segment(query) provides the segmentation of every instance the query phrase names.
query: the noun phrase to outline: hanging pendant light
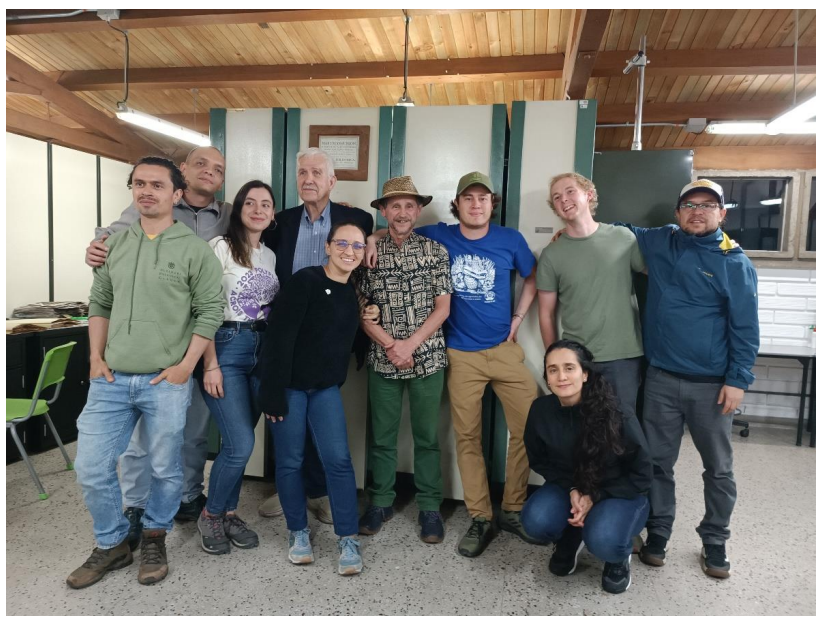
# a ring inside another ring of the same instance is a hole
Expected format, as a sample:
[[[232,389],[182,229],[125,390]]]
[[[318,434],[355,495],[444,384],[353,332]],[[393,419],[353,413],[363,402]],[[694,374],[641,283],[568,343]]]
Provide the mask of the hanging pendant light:
[[[409,47],[409,29],[411,17],[408,14],[407,10],[403,9],[405,24],[405,43],[404,66],[404,86],[403,93],[397,102],[396,106],[414,106],[414,102],[408,94],[408,75]]]

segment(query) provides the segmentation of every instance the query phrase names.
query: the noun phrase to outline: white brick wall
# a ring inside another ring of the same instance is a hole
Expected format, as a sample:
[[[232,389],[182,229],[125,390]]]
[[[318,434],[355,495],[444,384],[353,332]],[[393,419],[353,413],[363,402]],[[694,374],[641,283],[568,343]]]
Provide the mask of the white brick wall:
[[[761,340],[762,345],[781,346],[811,346],[810,326],[816,324],[816,271],[788,269],[762,269],[758,269],[759,316]],[[753,370],[756,380],[750,389],[768,392],[799,392],[803,372],[798,360],[759,357]],[[798,418],[800,398],[763,394],[746,393],[742,408],[745,415],[775,418],[794,419]],[[811,402],[806,399],[806,418]],[[810,385],[810,374],[809,370],[808,388]]]

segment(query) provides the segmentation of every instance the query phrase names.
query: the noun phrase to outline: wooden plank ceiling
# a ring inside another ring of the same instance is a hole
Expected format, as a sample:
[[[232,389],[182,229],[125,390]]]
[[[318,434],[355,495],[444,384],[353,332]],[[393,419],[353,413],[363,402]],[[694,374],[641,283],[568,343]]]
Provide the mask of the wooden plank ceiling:
[[[133,76],[129,104],[148,113],[170,116],[182,125],[207,127],[208,108],[302,107],[374,107],[394,104],[402,93],[402,63],[404,52],[404,19],[400,10],[272,11],[123,11],[121,27],[129,27]],[[681,123],[689,117],[766,120],[793,102],[794,9],[684,10],[615,10],[611,12],[585,93],[600,103],[600,122],[621,123],[633,120],[636,72],[624,77],[620,71],[646,33],[650,63],[646,75],[646,121]],[[563,98],[563,61],[575,16],[573,10],[412,10],[409,93],[418,106],[512,103],[517,100],[550,100]],[[7,23],[7,51],[57,81],[96,108],[111,114],[122,94],[123,37],[91,13],[72,20]],[[815,136],[723,136],[688,133],[677,127],[644,127],[644,148],[752,145],[814,145]],[[800,58],[796,89],[799,101],[815,93],[815,10],[800,10],[798,23]],[[29,95],[7,92],[7,109],[70,127],[78,126],[41,100]],[[630,149],[632,128],[602,128],[597,130],[597,149]],[[195,124],[193,86],[197,86],[197,119]],[[240,67],[263,66],[248,70],[246,80]]]

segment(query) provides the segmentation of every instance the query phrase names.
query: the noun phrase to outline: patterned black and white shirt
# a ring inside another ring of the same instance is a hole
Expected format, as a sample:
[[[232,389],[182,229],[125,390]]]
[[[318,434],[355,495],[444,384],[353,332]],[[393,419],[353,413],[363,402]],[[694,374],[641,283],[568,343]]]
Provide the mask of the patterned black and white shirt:
[[[395,339],[406,339],[422,326],[434,309],[435,297],[453,293],[448,252],[444,246],[432,240],[413,232],[399,249],[390,236],[386,236],[377,243],[378,258],[376,269],[358,269],[356,276],[361,293],[380,308],[382,328]],[[414,368],[400,371],[390,362],[382,345],[372,342],[368,355],[368,365],[382,377],[393,379],[408,379],[428,376],[446,367],[448,362],[443,332],[441,326],[414,353]]]

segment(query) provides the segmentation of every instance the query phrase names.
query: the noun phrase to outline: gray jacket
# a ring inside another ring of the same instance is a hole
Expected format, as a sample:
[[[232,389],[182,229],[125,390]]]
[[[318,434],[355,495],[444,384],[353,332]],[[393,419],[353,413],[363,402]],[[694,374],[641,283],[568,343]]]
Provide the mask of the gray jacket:
[[[187,204],[183,199],[173,207],[173,218],[187,226],[201,239],[208,241],[215,237],[225,235],[227,230],[232,209],[232,205],[226,202],[221,202],[215,199],[207,206],[196,211]],[[116,232],[126,229],[141,217],[133,202],[125,210],[116,221],[106,228],[95,228],[95,241],[104,235],[110,235]]]

